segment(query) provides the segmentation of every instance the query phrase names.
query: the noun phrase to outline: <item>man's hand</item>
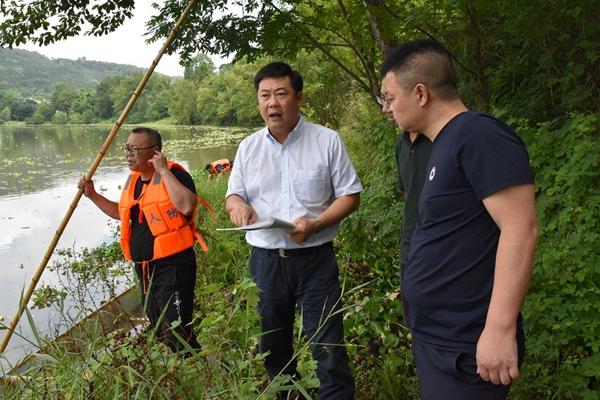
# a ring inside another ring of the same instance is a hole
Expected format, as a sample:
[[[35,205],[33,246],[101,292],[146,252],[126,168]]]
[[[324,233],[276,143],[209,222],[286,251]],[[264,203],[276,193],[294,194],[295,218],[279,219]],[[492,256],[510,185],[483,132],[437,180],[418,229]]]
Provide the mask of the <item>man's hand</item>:
[[[162,176],[164,173],[168,171],[167,159],[166,158],[159,150],[155,149],[154,153],[152,158],[148,160],[148,164],[152,165],[157,173]]]
[[[84,195],[88,198],[99,208],[107,215],[112,218],[116,219],[120,218],[118,210],[118,204],[115,202],[109,200],[100,194],[95,191],[93,180],[85,180],[85,176],[82,176],[78,183],[78,189],[82,189]]]
[[[236,204],[236,206],[232,208],[229,214],[232,223],[237,226],[243,226],[255,223],[256,221],[256,213],[253,208],[247,204],[243,203],[241,204]]]
[[[85,176],[82,176],[79,181],[78,184],[78,189],[83,189],[83,193],[87,198],[91,198],[95,196],[96,194],[95,188],[94,185],[93,180],[85,180]]]
[[[476,355],[477,367],[477,371],[483,380],[490,381],[494,384],[502,384],[507,385],[519,377],[518,358],[518,347],[516,339],[516,334],[514,329],[505,330],[489,328],[486,326],[483,331],[477,344]]]
[[[297,228],[289,232],[290,237],[295,241],[299,243],[303,243],[306,239],[316,231],[317,227],[317,219],[312,219],[299,218],[293,221]]]

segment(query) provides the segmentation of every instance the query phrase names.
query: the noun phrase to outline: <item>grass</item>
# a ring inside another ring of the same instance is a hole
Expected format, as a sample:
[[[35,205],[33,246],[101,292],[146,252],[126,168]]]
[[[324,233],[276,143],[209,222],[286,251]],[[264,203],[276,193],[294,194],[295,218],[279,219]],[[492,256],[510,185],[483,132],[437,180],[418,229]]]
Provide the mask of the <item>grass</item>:
[[[296,329],[297,335],[295,356],[302,378],[295,382],[282,375],[269,383],[262,365],[263,355],[255,353],[260,335],[256,306],[258,301],[258,289],[250,277],[247,267],[249,249],[241,233],[216,231],[214,228],[230,224],[222,203],[227,181],[227,176],[219,176],[200,186],[202,196],[213,205],[218,217],[214,222],[203,213],[198,217],[210,249],[208,254],[197,252],[198,266],[194,329],[203,350],[188,358],[172,353],[156,340],[153,332],[133,336],[124,331],[107,333],[97,329],[86,334],[85,339],[78,342],[78,352],[50,343],[46,353],[37,357],[40,362],[25,373],[31,379],[4,392],[4,399],[109,399],[118,398],[141,399],[153,398],[218,399],[273,399],[276,392],[293,388],[312,398],[316,398],[317,379],[315,373],[316,363],[311,359],[309,342],[301,337],[302,326],[299,317]],[[386,357],[375,357],[363,351],[369,347],[361,343],[366,337],[355,337],[348,348],[358,384],[357,399],[405,399],[393,394],[399,390],[396,372],[400,370],[398,363],[386,362]],[[342,308],[348,320],[354,320],[361,311],[357,304],[347,300],[362,297],[371,284],[357,284],[346,280],[348,290],[344,295]],[[195,171],[194,180],[207,181],[203,171]],[[91,263],[76,257],[77,269],[86,272],[80,267]],[[373,385],[375,381],[388,389],[380,393]],[[342,271],[352,266],[342,258],[340,265]],[[105,253],[115,256],[113,251],[106,248]],[[356,363],[358,353],[364,358]],[[415,383],[405,379],[402,384]],[[109,260],[95,255],[95,259]],[[99,269],[106,270],[100,262]],[[324,321],[331,316],[322,316]]]

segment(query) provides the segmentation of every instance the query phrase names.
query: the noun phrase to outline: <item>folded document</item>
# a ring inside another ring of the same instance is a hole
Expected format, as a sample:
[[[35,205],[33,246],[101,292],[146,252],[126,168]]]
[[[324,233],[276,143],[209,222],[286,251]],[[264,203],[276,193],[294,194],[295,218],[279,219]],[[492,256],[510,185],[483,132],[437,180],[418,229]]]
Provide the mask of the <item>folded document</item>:
[[[257,222],[253,224],[237,227],[231,228],[217,228],[217,230],[222,231],[249,231],[265,229],[274,229],[291,230],[295,229],[295,225],[293,223],[283,220],[276,218],[272,217],[263,221]]]

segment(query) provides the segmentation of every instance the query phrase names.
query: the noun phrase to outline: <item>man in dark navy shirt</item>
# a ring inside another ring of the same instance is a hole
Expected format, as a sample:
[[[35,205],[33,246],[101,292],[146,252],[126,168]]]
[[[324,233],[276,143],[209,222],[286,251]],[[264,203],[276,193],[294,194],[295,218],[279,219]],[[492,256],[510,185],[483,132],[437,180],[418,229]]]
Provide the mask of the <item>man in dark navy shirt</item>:
[[[439,44],[429,39],[402,44],[389,53],[383,65],[385,94],[394,119],[402,129],[425,134],[433,143],[425,181],[419,201],[419,220],[413,236],[402,286],[403,297],[406,307],[406,320],[413,334],[413,347],[422,399],[505,399],[511,382],[518,377],[524,342],[520,309],[528,288],[537,238],[533,178],[524,144],[512,130],[489,115],[468,110],[457,95],[457,77],[448,52]]]

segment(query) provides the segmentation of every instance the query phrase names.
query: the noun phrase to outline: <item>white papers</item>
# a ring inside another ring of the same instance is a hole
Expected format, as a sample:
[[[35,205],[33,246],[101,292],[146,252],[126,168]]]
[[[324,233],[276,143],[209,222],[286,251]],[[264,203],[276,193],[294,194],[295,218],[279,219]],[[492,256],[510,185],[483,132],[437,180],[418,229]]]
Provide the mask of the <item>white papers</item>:
[[[291,230],[295,229],[295,225],[292,223],[287,221],[272,217],[270,217],[263,221],[257,222],[253,224],[238,227],[230,228],[217,228],[217,230],[222,231],[235,231],[233,230],[242,231],[249,231],[267,229],[274,229]]]

